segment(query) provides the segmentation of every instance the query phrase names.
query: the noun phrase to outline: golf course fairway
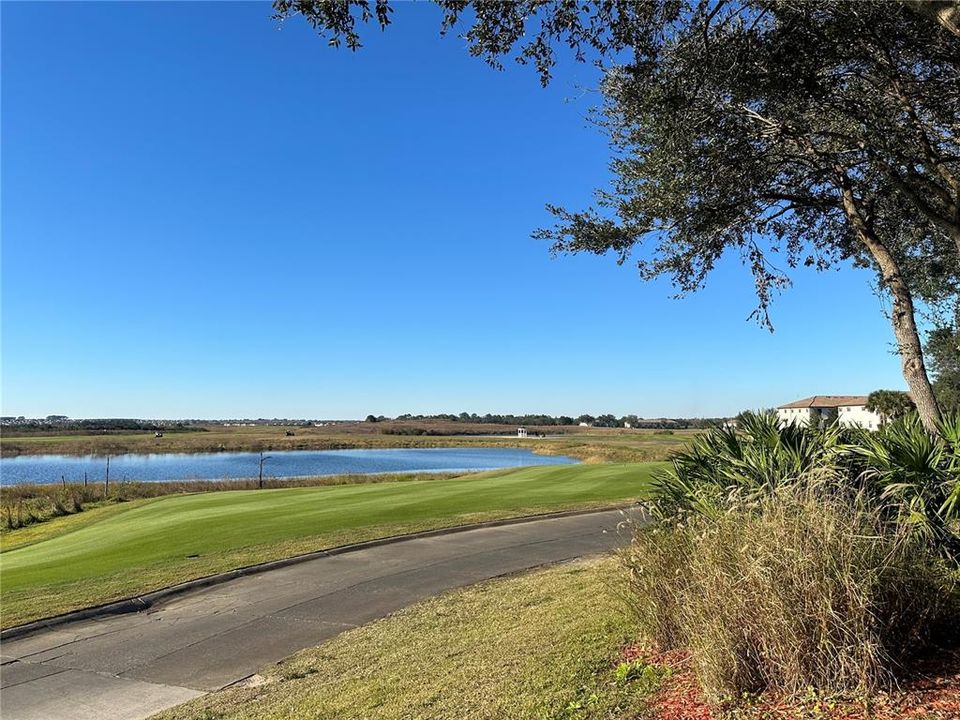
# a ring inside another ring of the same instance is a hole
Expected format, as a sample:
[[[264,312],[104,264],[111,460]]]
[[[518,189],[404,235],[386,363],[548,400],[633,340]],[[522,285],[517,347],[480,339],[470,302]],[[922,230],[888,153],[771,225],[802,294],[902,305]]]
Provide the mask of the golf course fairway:
[[[528,514],[616,504],[644,498],[651,474],[663,463],[637,463],[531,467],[444,480],[200,493],[132,502],[129,508],[95,520],[96,511],[90,511],[91,523],[39,542],[0,553],[0,592],[3,628],[56,614],[140,594],[205,575],[339,545],[408,532]]]

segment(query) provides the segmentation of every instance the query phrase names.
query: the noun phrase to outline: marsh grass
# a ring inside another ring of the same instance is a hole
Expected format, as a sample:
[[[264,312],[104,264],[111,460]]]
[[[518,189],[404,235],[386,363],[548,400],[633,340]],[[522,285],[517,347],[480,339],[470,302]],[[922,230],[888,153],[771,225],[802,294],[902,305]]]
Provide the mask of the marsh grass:
[[[156,438],[153,433],[129,433],[49,435],[45,434],[17,435],[5,431],[0,437],[0,452],[4,457],[35,454],[112,455],[131,453],[190,453],[394,448],[477,447],[523,447],[546,455],[566,455],[590,462],[635,462],[663,460],[697,434],[698,430],[656,431],[641,429],[584,428],[561,426],[530,426],[531,435],[544,434],[544,438],[516,439],[516,426],[441,422],[412,422],[390,421],[379,423],[348,423],[322,427],[275,426],[240,427],[208,426],[172,433]]]
[[[881,510],[860,495],[827,494],[787,485],[759,500],[747,511],[732,511],[712,520],[696,515],[682,522],[637,530],[633,544],[623,555],[631,577],[633,603],[642,628],[664,649],[690,648],[699,681],[710,698],[717,702],[769,690],[797,696],[810,688],[860,695],[891,687],[910,660],[929,648],[934,640],[944,642],[957,634],[957,576],[920,539],[887,523]]]

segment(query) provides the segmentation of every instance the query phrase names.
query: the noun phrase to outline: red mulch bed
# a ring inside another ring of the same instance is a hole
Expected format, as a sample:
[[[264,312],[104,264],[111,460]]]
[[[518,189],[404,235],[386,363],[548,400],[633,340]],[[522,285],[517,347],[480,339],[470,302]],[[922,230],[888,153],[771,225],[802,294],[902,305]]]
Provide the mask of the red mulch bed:
[[[764,695],[748,708],[738,709],[737,718],[750,720],[960,720],[960,651],[942,655],[919,664],[915,676],[903,682],[900,690],[875,696],[869,704],[846,700],[793,701]],[[706,700],[691,668],[689,653],[682,651],[659,652],[638,645],[625,648],[622,660],[629,661],[640,659],[650,664],[670,668],[671,672],[651,699],[652,717],[656,720],[725,720],[730,717],[730,712],[712,707]]]

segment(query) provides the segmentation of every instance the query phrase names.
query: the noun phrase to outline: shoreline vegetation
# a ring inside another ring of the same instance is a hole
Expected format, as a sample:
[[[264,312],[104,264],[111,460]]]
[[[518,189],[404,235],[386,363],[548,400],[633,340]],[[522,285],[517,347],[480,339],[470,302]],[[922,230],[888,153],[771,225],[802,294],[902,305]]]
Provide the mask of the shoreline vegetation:
[[[5,428],[0,440],[0,456],[5,458],[41,454],[72,455],[102,455],[176,453],[257,452],[261,451],[463,447],[521,447],[543,455],[565,455],[584,462],[637,462],[663,460],[673,451],[681,448],[698,429],[669,428],[639,429],[566,426],[526,426],[528,438],[518,438],[516,425],[427,421],[386,421],[342,423],[321,426],[283,425],[229,426],[211,424],[162,433],[160,438],[152,431],[124,432],[104,431],[77,433],[71,432],[53,434],[45,430],[26,432]]]

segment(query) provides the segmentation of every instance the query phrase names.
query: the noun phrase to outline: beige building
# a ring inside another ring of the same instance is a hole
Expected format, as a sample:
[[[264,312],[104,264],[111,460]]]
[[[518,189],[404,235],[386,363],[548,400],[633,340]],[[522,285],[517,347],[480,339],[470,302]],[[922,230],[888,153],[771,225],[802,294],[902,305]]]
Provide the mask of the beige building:
[[[867,396],[813,396],[777,407],[777,415],[781,423],[789,423],[821,425],[836,421],[843,427],[859,427],[875,431],[882,425],[881,415],[866,409]]]

